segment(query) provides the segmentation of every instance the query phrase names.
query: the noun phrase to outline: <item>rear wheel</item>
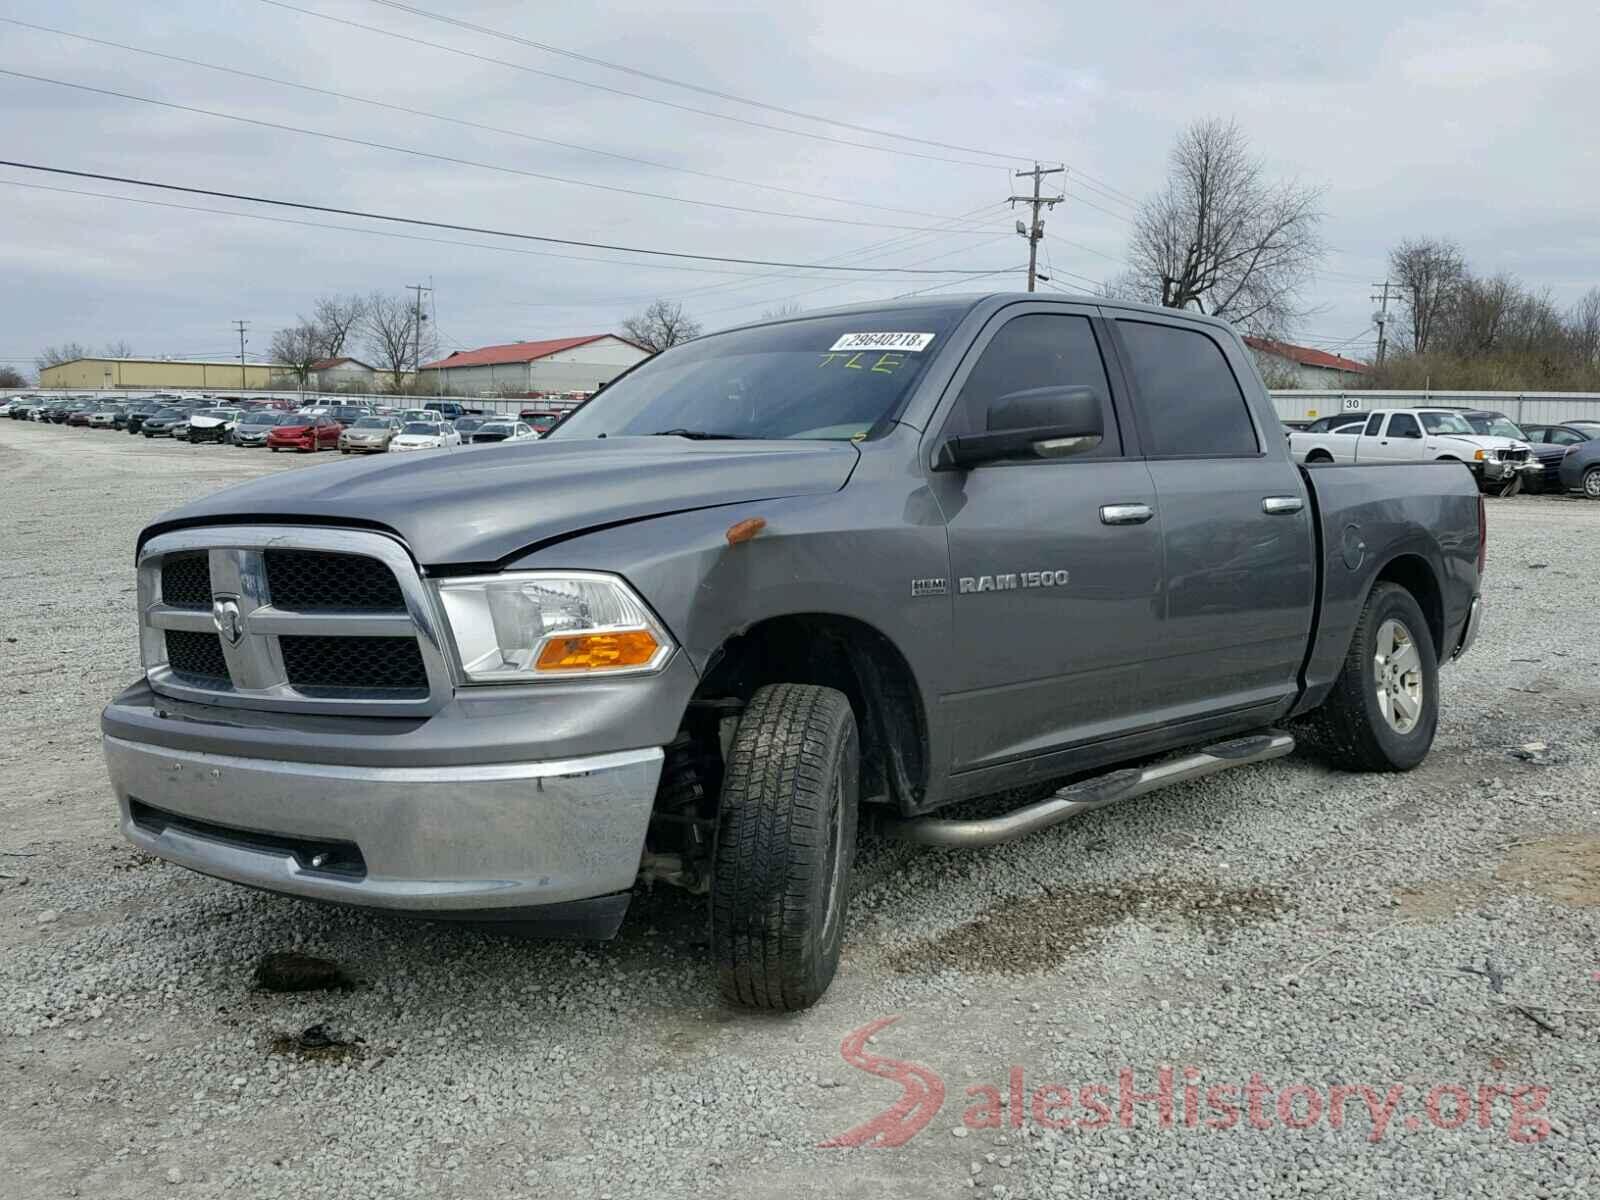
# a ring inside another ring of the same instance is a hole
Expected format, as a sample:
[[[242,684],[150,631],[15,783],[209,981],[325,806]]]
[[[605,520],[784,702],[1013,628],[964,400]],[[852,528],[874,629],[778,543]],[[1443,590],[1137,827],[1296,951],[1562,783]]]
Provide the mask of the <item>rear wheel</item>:
[[[1438,709],[1438,670],[1435,650],[1424,615],[1412,594],[1399,585],[1385,582],[1375,585],[1364,608],[1340,675],[1324,704],[1298,725],[1306,740],[1338,766],[1355,771],[1408,771],[1423,762],[1436,733]]]
[[[764,1010],[793,1011],[808,1007],[824,994],[835,973],[841,949],[856,836],[860,746],[849,700],[837,690],[812,685],[780,684],[759,688],[740,719],[728,756],[721,795],[711,894],[712,941],[722,997],[730,1003]]]

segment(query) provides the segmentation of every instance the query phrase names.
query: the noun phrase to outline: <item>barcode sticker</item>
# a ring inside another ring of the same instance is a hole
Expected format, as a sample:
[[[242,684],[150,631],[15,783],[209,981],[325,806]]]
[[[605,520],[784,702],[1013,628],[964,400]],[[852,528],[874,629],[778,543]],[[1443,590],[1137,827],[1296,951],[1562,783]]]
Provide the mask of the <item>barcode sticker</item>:
[[[933,341],[936,335],[932,333],[906,332],[860,332],[843,335],[830,347],[829,352],[869,350],[892,350],[908,352],[921,352]]]

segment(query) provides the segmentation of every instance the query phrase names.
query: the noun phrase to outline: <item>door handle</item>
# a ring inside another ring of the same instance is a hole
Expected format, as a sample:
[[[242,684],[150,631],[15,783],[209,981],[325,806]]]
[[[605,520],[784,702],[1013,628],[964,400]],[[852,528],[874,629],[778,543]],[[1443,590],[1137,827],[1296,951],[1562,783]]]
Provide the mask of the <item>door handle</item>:
[[[1101,522],[1106,525],[1133,525],[1146,523],[1154,516],[1154,510],[1148,505],[1140,503],[1101,505],[1099,512]]]
[[[1271,515],[1286,515],[1300,512],[1303,507],[1303,499],[1293,496],[1273,496],[1262,499],[1262,512]]]

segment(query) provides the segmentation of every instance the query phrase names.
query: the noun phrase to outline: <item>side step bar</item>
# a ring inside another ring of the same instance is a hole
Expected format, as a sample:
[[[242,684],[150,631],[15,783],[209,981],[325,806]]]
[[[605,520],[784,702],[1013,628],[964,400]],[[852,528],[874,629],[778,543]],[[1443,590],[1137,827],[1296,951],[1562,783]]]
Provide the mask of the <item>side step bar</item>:
[[[886,819],[879,828],[883,836],[922,844],[952,847],[983,847],[1014,840],[1064,821],[1078,814],[1232,768],[1286,756],[1296,748],[1293,736],[1280,731],[1268,730],[1208,746],[1199,752],[1142,767],[1120,769],[1063,787],[1053,797],[993,818],[962,820],[930,817]]]

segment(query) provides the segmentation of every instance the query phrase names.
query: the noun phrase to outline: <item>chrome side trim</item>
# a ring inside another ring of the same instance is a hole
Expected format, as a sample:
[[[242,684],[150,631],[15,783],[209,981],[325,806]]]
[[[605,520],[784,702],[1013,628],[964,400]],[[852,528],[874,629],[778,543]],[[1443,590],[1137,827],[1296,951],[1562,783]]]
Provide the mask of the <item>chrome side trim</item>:
[[[450,699],[456,682],[436,602],[408,551],[395,537],[375,532],[305,526],[203,526],[162,534],[144,545],[138,560],[138,600],[142,655],[147,679],[154,690],[171,698],[221,706],[286,711],[376,715],[431,715]],[[287,635],[380,636],[414,637],[427,672],[428,696],[395,698],[352,692],[335,697],[308,697],[289,684],[277,638]],[[377,558],[390,569],[402,593],[406,614],[296,613],[272,604],[263,555],[267,549],[299,549]],[[231,687],[213,689],[184,682],[167,665],[164,631],[173,629],[207,633],[216,630],[211,611],[167,606],[160,599],[160,563],[167,554],[207,551],[213,594],[237,602],[244,636],[236,646],[223,639],[223,653],[230,670]]]

